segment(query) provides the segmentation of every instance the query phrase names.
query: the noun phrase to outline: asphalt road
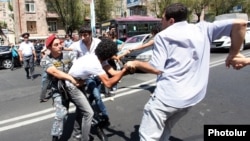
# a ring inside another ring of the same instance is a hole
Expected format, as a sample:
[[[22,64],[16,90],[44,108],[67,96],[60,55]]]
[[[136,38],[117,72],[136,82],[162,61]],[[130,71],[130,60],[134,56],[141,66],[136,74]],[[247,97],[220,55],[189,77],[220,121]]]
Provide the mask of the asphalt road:
[[[249,97],[250,86],[248,87],[250,76],[250,66],[238,71],[225,68],[223,61],[219,61],[221,56],[217,58],[213,57],[211,63],[210,75],[206,97],[202,102],[192,108],[189,113],[176,124],[172,131],[172,137],[171,141],[203,141],[204,125],[214,124],[219,125],[223,124],[228,125],[241,124],[245,125],[249,124],[250,115],[249,106],[250,108]],[[13,141],[17,140],[24,141],[50,141],[50,130],[53,114],[53,109],[50,101],[42,104],[38,102],[41,79],[39,75],[35,80],[27,80],[24,74],[24,70],[21,68],[14,71],[6,70],[0,70],[0,98],[0,141]],[[154,75],[140,73],[124,77],[119,85],[119,89],[114,97],[114,102],[108,98],[104,100],[110,115],[111,125],[109,128],[105,129],[105,132],[109,138],[109,141],[138,141],[138,130],[144,105],[149,98],[155,86],[154,81]],[[64,135],[65,140],[71,141],[70,136],[72,132],[74,113],[69,113],[68,125]],[[41,70],[40,68],[36,68],[36,73],[39,74]]]

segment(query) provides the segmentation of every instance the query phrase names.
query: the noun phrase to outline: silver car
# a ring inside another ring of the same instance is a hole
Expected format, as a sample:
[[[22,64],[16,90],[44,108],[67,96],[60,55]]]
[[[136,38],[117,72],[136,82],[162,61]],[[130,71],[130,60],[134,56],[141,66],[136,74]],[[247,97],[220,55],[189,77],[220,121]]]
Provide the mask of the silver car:
[[[149,34],[142,34],[140,35],[136,35],[131,37],[126,40],[120,52],[121,54],[126,51],[130,49],[136,48],[136,47],[145,43],[149,41],[151,36],[153,35]],[[134,51],[124,57],[122,61],[125,62],[129,61],[134,60],[149,61],[151,59],[152,53],[152,46],[146,48]]]

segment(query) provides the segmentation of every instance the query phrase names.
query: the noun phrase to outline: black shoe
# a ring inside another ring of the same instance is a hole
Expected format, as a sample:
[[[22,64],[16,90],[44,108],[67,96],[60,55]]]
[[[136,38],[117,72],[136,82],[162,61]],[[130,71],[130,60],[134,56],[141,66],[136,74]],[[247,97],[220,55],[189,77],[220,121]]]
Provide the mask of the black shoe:
[[[103,127],[107,127],[111,125],[110,124],[109,117],[107,115],[103,115],[99,118],[101,119],[99,125],[99,126]]]
[[[26,76],[27,79],[31,79],[31,77],[30,76]]]

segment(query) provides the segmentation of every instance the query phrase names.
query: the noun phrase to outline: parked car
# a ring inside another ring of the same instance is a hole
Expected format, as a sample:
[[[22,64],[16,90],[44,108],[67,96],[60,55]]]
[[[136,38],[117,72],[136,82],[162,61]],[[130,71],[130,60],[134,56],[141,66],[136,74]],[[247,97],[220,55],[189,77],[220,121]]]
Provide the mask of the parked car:
[[[229,36],[224,36],[220,37],[220,38],[213,41],[211,45],[211,49],[221,48],[228,49],[231,47],[231,40]],[[247,31],[246,29],[245,39],[242,45],[241,44],[241,49],[240,49],[241,51],[245,49],[246,45],[250,44],[250,20],[247,25]]]
[[[7,69],[11,68],[12,64],[12,55],[10,46],[0,46],[0,67],[2,67],[6,69]],[[16,59],[19,61],[15,61],[15,66],[20,65],[19,60],[20,59]]]
[[[152,46],[146,48],[134,51],[131,53],[125,56],[122,61],[125,62],[129,61],[134,60],[149,61],[151,59],[152,53]],[[123,47],[122,48],[121,53],[127,50],[135,48],[139,45],[141,45],[149,40],[152,35],[150,34],[143,34],[139,35],[136,35],[131,37],[126,40]]]

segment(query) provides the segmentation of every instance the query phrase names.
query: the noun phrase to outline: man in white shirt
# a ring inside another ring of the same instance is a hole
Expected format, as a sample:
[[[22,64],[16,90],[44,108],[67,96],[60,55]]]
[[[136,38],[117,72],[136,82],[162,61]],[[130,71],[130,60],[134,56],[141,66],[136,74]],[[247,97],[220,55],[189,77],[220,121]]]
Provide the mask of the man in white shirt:
[[[230,36],[232,43],[229,54],[226,61],[226,65],[229,66],[232,59],[239,56],[240,47],[244,40],[246,29],[247,21],[236,19],[218,21],[211,23],[203,21],[196,24],[191,24],[187,22],[188,11],[186,6],[180,3],[175,3],[167,6],[162,17],[162,25],[164,29],[155,36],[154,41],[153,55],[149,62],[133,61],[127,62],[127,66],[136,68],[150,73],[157,74],[157,85],[152,96],[145,106],[142,120],[139,131],[140,141],[168,141],[171,134],[171,130],[174,125],[178,121],[189,111],[191,107],[197,104],[204,99],[206,93],[209,73],[210,49],[211,42],[221,36]]]
[[[97,46],[100,42],[101,40],[97,38],[92,37],[92,30],[90,25],[83,25],[79,30],[80,40],[76,42],[75,42],[68,48],[73,50],[73,53],[74,51],[76,55],[76,59],[80,58],[79,57],[91,54],[95,54],[95,51]],[[101,82],[99,78],[94,75],[90,76],[89,77],[89,78],[85,80],[88,90],[92,95],[94,99],[98,109],[100,112],[102,116],[103,121],[107,122],[106,123],[106,125],[109,125],[109,118],[108,113],[106,107],[103,102],[101,96],[100,88],[101,86]],[[103,65],[103,67],[107,73],[108,72],[111,75],[116,75],[114,74],[119,73],[119,71],[114,70],[108,63],[106,60],[104,67]],[[89,62],[92,63],[92,61]]]
[[[88,54],[78,58],[79,59],[75,60],[73,64],[68,73],[72,76],[77,79],[84,80],[88,80],[90,76],[94,76],[98,77],[105,86],[109,88],[111,87],[119,81],[122,77],[122,76],[126,74],[126,68],[124,68],[115,75],[112,77],[110,79],[106,72],[103,68],[103,65],[105,65],[107,60],[111,59],[116,56],[116,54],[118,51],[116,44],[111,40],[109,39],[104,39],[98,44],[96,49],[95,50],[95,54]],[[68,91],[70,96],[78,105],[76,112],[76,123],[74,127],[75,133],[73,134],[78,135],[81,137],[82,141],[87,141],[89,132],[90,131],[91,121],[89,117],[84,110],[84,108],[87,103],[82,103],[84,102],[77,99],[81,96],[84,95],[82,91],[71,83],[72,82],[66,81],[66,86],[69,91]],[[77,125],[81,125],[81,127],[75,126]],[[80,132],[79,130],[81,130],[81,134]]]
[[[24,40],[20,45],[18,50],[19,54],[19,55],[20,62],[24,62],[23,63],[26,74],[26,78],[28,79],[32,78],[33,81],[34,77],[33,75],[34,73],[34,62],[35,62],[37,58],[36,59],[36,54],[35,49],[33,43],[28,40],[30,35],[29,33],[25,33],[23,34],[22,35],[22,36]]]

